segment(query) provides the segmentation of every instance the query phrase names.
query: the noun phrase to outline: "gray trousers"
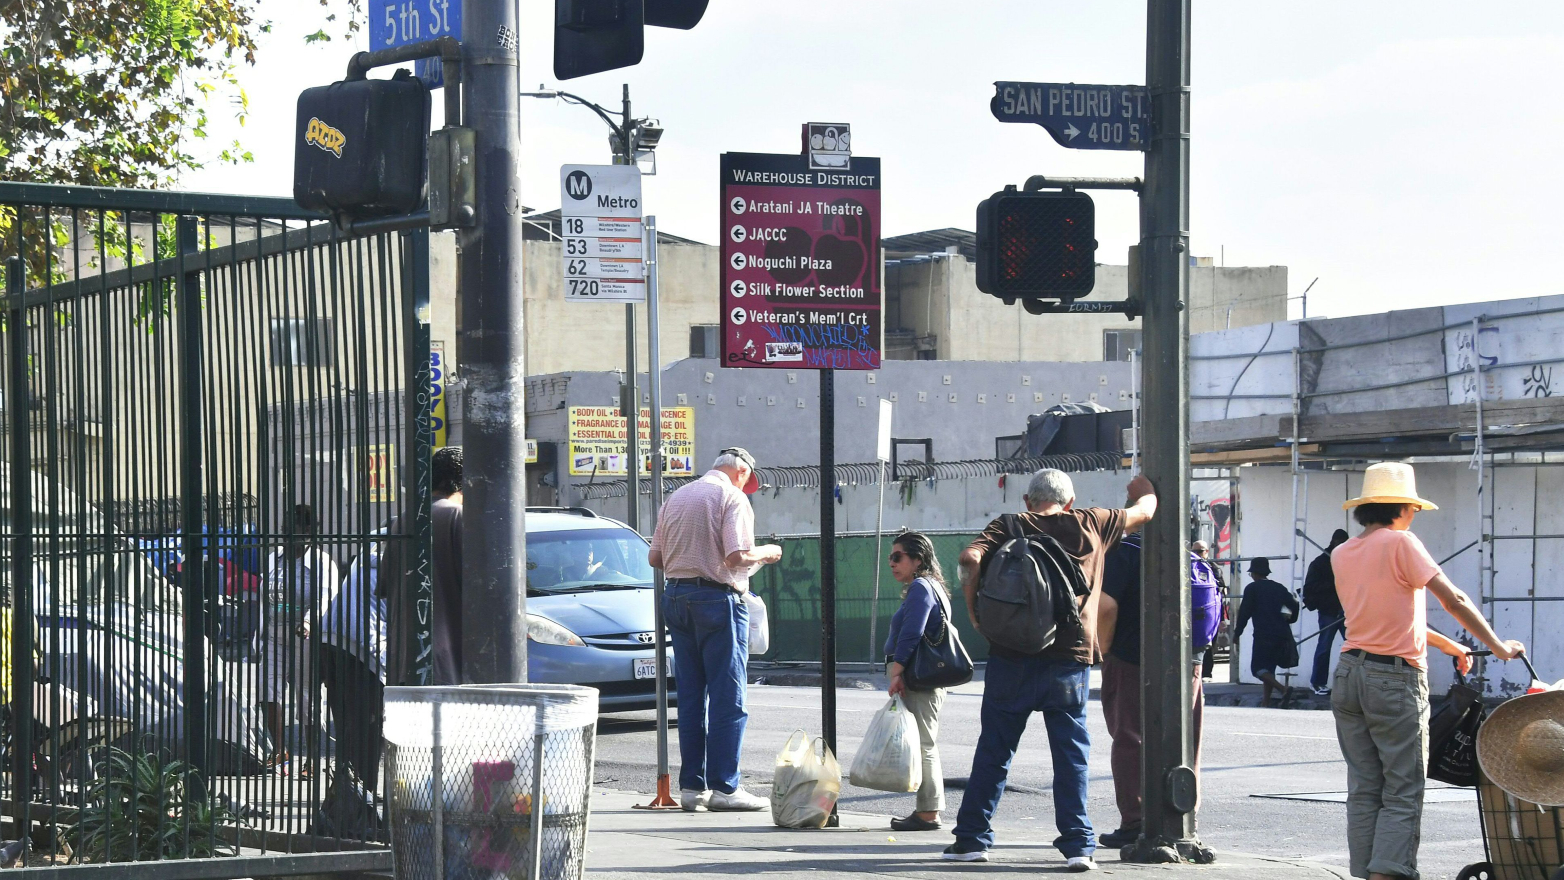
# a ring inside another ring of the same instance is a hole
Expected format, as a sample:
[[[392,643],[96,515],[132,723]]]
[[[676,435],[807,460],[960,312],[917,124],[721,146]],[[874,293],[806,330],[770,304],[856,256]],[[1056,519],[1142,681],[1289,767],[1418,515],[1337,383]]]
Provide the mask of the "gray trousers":
[[[1365,878],[1372,872],[1418,879],[1416,863],[1427,768],[1429,708],[1426,673],[1400,660],[1393,665],[1343,653],[1334,676],[1331,700],[1340,746],[1348,768],[1348,838],[1351,875]]]
[[[939,812],[945,808],[942,768],[937,743],[939,724],[939,714],[946,695],[945,689],[937,689],[930,691],[916,691],[907,688],[902,694],[902,701],[915,720],[918,728],[922,759],[922,783],[917,792],[916,812]]]

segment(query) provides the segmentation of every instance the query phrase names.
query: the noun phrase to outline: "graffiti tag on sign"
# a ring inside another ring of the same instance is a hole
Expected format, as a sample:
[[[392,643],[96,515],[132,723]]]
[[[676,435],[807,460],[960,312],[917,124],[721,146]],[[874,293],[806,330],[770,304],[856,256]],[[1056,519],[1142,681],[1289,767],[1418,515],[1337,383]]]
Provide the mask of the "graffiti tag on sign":
[[[316,118],[312,117],[307,127],[305,138],[306,144],[314,145],[340,158],[342,154],[342,148],[345,144],[345,136],[340,130],[329,125]]]

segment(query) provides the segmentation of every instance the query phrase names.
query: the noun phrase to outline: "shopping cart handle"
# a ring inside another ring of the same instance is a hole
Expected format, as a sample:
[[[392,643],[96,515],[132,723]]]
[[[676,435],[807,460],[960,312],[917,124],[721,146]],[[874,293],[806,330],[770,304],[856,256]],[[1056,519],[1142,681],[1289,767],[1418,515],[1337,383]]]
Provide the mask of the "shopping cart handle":
[[[1523,651],[1516,657],[1523,662],[1534,680],[1541,680],[1525,651]],[[1493,651],[1489,650],[1471,650],[1467,654],[1473,658],[1484,657],[1489,657],[1493,656]]]

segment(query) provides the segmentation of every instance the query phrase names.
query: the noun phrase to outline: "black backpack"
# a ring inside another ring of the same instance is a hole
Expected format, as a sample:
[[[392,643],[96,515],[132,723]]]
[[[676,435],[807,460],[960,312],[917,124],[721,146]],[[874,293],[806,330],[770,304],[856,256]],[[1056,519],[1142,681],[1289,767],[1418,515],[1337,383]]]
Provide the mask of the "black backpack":
[[[991,643],[1025,654],[1036,654],[1061,641],[1072,645],[1083,632],[1076,599],[1089,591],[1079,564],[1052,536],[1041,534],[1025,535],[1018,515],[1007,514],[1000,518],[1010,536],[991,556],[983,573],[976,604],[981,632]]]

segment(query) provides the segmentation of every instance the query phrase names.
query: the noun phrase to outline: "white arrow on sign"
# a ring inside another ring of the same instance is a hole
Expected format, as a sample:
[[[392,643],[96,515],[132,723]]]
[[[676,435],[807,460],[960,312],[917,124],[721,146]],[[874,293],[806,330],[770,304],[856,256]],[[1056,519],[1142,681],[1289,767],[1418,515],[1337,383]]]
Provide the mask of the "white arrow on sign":
[[[1071,124],[1067,123],[1067,127],[1064,132],[1067,135],[1067,139],[1071,140],[1081,132]]]

